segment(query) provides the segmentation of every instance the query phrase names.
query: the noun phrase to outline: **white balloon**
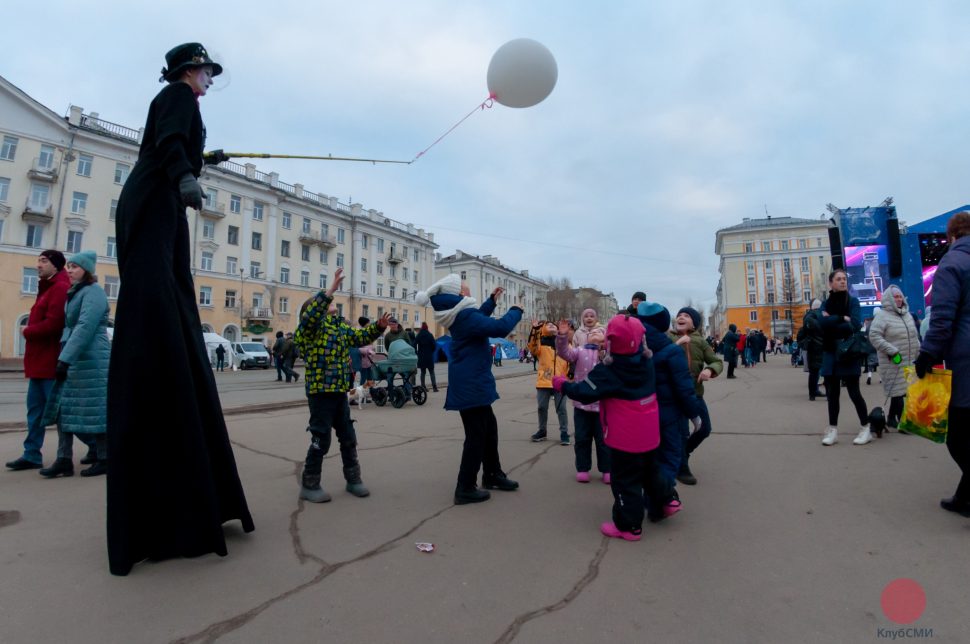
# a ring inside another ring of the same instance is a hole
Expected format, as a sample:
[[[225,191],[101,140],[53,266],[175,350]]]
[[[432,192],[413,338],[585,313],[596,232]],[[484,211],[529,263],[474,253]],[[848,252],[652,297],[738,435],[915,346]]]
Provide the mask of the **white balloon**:
[[[539,42],[525,38],[508,41],[497,50],[493,56],[487,71],[487,85],[491,96],[502,105],[517,108],[530,107],[544,100],[554,89],[558,76],[558,69],[555,59],[549,50]]]

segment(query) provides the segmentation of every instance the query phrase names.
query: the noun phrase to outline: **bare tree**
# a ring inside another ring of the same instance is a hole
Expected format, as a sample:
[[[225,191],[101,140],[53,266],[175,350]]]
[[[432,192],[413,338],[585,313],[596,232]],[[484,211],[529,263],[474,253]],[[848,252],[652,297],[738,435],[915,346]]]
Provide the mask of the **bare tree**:
[[[546,317],[554,321],[570,317],[575,307],[575,292],[571,285],[569,278],[555,278],[551,277],[545,281],[549,284],[549,289],[546,294]]]

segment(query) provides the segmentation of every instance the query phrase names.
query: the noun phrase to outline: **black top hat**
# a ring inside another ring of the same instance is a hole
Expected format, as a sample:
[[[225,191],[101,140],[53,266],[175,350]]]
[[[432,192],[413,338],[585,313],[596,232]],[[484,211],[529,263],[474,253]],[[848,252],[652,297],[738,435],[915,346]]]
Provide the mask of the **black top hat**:
[[[162,68],[160,82],[166,81],[173,82],[187,69],[203,66],[212,66],[212,77],[220,75],[223,70],[222,66],[212,60],[203,45],[199,43],[185,43],[175,47],[165,54],[167,68]]]

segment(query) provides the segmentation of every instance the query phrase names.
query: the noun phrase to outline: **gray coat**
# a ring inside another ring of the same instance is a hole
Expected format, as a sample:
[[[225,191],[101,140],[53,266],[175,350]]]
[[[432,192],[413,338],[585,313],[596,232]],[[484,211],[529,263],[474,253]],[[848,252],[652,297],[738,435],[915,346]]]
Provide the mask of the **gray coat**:
[[[882,307],[876,311],[869,330],[869,340],[877,352],[883,387],[887,396],[905,396],[908,386],[903,373],[903,368],[912,365],[919,351],[920,346],[917,330],[905,299],[902,308],[896,306],[893,294],[899,288],[891,285],[883,294]],[[897,353],[901,354],[902,359],[899,365],[894,364],[890,358]]]
[[[69,364],[68,376],[63,385],[60,412],[61,427],[64,432],[95,434],[106,433],[106,406],[108,369],[111,346],[106,331],[109,314],[109,306],[103,289],[95,283],[83,287],[71,286],[66,305],[65,328],[61,340],[62,348],[58,360]]]
[[[952,370],[952,384],[951,407],[970,408],[970,236],[965,236],[955,241],[941,260],[933,280],[932,312],[928,332],[924,335],[923,350],[936,359],[945,358],[947,368]]]

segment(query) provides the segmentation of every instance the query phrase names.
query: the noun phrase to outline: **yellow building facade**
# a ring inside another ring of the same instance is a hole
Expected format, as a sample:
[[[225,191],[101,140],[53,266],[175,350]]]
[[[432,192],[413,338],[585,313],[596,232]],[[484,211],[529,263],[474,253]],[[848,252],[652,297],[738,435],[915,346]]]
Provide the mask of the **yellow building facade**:
[[[733,323],[741,330],[760,330],[770,337],[782,338],[797,332],[804,314],[813,298],[823,299],[827,288],[827,277],[831,267],[831,254],[828,242],[829,221],[786,217],[746,218],[740,224],[718,230],[716,236],[715,251],[718,255],[720,277],[717,289],[717,304],[713,315],[714,329],[722,336]]]
[[[276,331],[294,331],[302,302],[329,284],[338,266],[344,268],[345,280],[334,304],[353,325],[361,314],[373,319],[388,311],[406,327],[419,327],[425,320],[434,328],[431,308],[415,305],[413,294],[434,280],[434,235],[357,204],[341,204],[336,198],[306,190],[302,185],[283,183],[275,173],[262,173],[254,165],[229,162],[207,167],[200,181],[207,197],[202,211],[187,210],[191,235],[192,264],[203,330],[218,333],[231,341],[250,340],[271,343]],[[98,254],[98,276],[113,308],[121,287],[116,262],[114,215],[121,189],[136,160],[142,131],[106,121],[73,105],[63,118],[0,77],[0,281],[0,359],[24,355],[21,331],[37,293],[36,257],[45,248],[55,248],[67,254],[92,249]]]

